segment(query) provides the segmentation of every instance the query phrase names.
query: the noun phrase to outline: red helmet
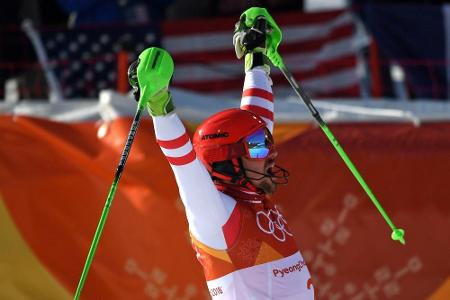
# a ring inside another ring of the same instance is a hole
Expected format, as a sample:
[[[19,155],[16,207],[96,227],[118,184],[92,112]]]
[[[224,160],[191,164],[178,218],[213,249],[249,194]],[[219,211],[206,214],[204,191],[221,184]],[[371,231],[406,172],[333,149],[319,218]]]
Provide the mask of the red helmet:
[[[281,184],[286,184],[289,173],[284,169],[278,166],[274,170],[270,170],[268,174],[259,173],[251,170],[245,169],[240,158],[248,155],[248,144],[243,141],[251,135],[261,129],[265,129],[271,138],[270,132],[266,128],[266,124],[262,118],[250,111],[238,109],[228,109],[213,115],[198,126],[193,138],[193,145],[198,158],[200,159],[215,180],[217,179],[221,182],[236,184],[247,187],[252,190],[258,190],[249,180],[250,178],[245,173],[249,171],[270,178],[274,183]]]
[[[212,116],[199,125],[194,135],[193,144],[197,155],[202,162],[208,166],[215,162],[228,160],[244,156],[246,152],[245,147],[238,143],[252,133],[261,128],[266,128],[266,123],[260,117],[249,111],[238,109],[227,109]]]

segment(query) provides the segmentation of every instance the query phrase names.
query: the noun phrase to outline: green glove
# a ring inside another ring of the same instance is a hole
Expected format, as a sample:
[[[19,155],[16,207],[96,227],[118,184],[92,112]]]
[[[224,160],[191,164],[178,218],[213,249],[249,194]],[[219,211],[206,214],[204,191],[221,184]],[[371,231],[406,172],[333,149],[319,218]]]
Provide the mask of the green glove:
[[[275,67],[281,68],[282,60],[277,50],[282,38],[282,34],[281,30],[274,20],[265,8],[253,7],[248,9],[242,14],[240,18],[243,22],[243,26],[249,28],[255,27],[259,20],[262,16],[266,21],[266,26],[265,35],[266,39],[265,43],[266,47],[265,54]]]
[[[242,15],[240,21],[236,24],[233,41],[237,58],[240,59],[245,55],[245,72],[255,67],[262,66],[269,75],[270,72],[269,61],[266,56],[266,33],[267,23],[264,17],[259,17],[250,29],[245,24],[246,15]]]
[[[168,88],[171,79],[173,75],[174,67],[173,61],[169,53],[162,49],[154,47],[145,49],[139,56],[139,59],[135,62],[131,64],[128,73],[130,83],[134,90],[135,99],[139,101],[139,105],[147,105],[149,112],[152,116],[164,116],[174,110],[174,108]]]

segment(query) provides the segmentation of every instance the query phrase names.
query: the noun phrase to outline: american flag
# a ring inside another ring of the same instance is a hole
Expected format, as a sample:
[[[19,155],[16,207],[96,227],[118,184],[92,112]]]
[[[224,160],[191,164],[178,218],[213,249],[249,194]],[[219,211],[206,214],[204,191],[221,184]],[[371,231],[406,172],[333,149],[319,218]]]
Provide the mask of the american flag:
[[[356,71],[358,66],[357,53],[359,49],[353,16],[349,11],[340,10],[317,13],[286,13],[273,16],[282,30],[283,37],[279,50],[288,68],[311,96],[343,97],[356,97],[360,95],[359,78]],[[232,31],[237,18],[221,18],[208,21],[204,20],[167,23],[164,29],[163,45],[173,56],[175,63],[174,85],[180,87],[201,92],[225,94],[231,91],[241,91],[244,77],[243,68],[243,62],[236,59],[232,42]],[[274,90],[276,95],[278,90],[292,91],[287,87],[287,83],[280,71],[272,67],[272,78],[274,82]]]
[[[100,26],[70,30],[48,30],[41,32],[44,44],[61,86],[65,98],[96,97],[101,89],[115,89],[117,85],[117,54],[122,48],[129,53],[129,62],[133,61],[141,51],[148,47],[160,44],[172,54],[175,64],[173,86],[204,93],[217,94],[231,94],[241,91],[244,77],[243,62],[236,59],[232,42],[233,31],[236,18],[213,18],[209,19],[182,21],[169,21],[164,23],[161,42],[157,32],[148,26]],[[279,51],[289,69],[311,96],[344,97],[356,97],[360,95],[357,56],[358,46],[353,17],[349,11],[340,10],[320,13],[286,13],[273,16],[283,31],[283,38]],[[279,70],[272,68],[272,76],[275,94],[280,95],[277,91],[291,91]]]
[[[157,32],[149,26],[144,25],[134,26],[102,25],[76,28],[71,30],[63,29],[47,29],[41,31],[41,37],[51,65],[60,84],[64,98],[96,98],[101,89],[117,89],[117,58],[119,52],[124,51],[128,54],[128,61],[130,62],[136,59],[139,53],[146,48],[152,46],[158,46],[160,43]]]

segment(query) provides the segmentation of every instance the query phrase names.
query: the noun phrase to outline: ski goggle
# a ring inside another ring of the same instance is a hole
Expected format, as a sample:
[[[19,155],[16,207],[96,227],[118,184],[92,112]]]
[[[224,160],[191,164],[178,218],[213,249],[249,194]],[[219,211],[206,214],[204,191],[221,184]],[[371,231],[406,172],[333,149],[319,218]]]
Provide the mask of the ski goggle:
[[[274,142],[273,137],[269,130],[266,128],[261,128],[245,138],[244,140],[248,156],[253,159],[263,159],[267,158],[271,150],[274,146]]]

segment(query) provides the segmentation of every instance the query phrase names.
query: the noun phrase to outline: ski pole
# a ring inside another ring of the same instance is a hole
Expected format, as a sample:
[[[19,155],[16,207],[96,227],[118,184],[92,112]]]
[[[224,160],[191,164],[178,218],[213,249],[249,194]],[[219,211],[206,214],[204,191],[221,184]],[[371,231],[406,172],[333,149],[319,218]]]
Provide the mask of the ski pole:
[[[281,30],[265,8],[253,7],[245,11],[241,16],[245,15],[244,19],[246,26],[251,27],[259,16],[263,16],[268,24],[270,25],[270,30],[264,30],[268,33],[267,37],[268,39],[266,43],[267,47],[267,55],[273,65],[280,69],[283,74],[300,99],[306,106],[338,153],[352,173],[378,210],[392,230],[391,239],[397,241],[405,245],[404,233],[405,234],[404,230],[396,227],[387,214],[355,166],[350,159],[333,134],[326,123],[322,118],[317,110],[312,103],[309,97],[299,85],[287,68],[277,50],[282,38]]]
[[[309,97],[297,83],[292,75],[283,63],[281,64],[280,69],[296,93],[307,107],[325,134],[354,176],[371,200],[392,230],[391,238],[405,245],[404,230],[396,227],[387,214],[361,175],[337,140],[328,126],[312,103]]]
[[[89,270],[98,245],[110,208],[116,192],[117,187],[123,171],[135,137],[140,121],[142,112],[144,109],[144,105],[139,102],[137,110],[132,124],[123,150],[121,156],[118,166],[115,173],[114,179],[109,191],[101,216],[96,230],[94,236],[79,282],[76,291],[74,299],[78,300],[82,291]]]
[[[146,106],[147,102],[159,91],[163,89],[167,84],[166,80],[167,76],[172,76],[174,67],[173,61],[170,55],[165,50],[154,47],[145,49],[139,56],[139,59],[130,65],[128,72],[129,82],[133,89],[133,94],[138,101],[137,110],[126,141],[125,146],[122,152],[120,161],[116,171],[114,179],[109,192],[87,257],[78,285],[74,298],[74,300],[78,300],[81,293],[103,230],[118,184],[132,146],[140,121],[142,112]],[[142,83],[138,78],[141,73]]]

